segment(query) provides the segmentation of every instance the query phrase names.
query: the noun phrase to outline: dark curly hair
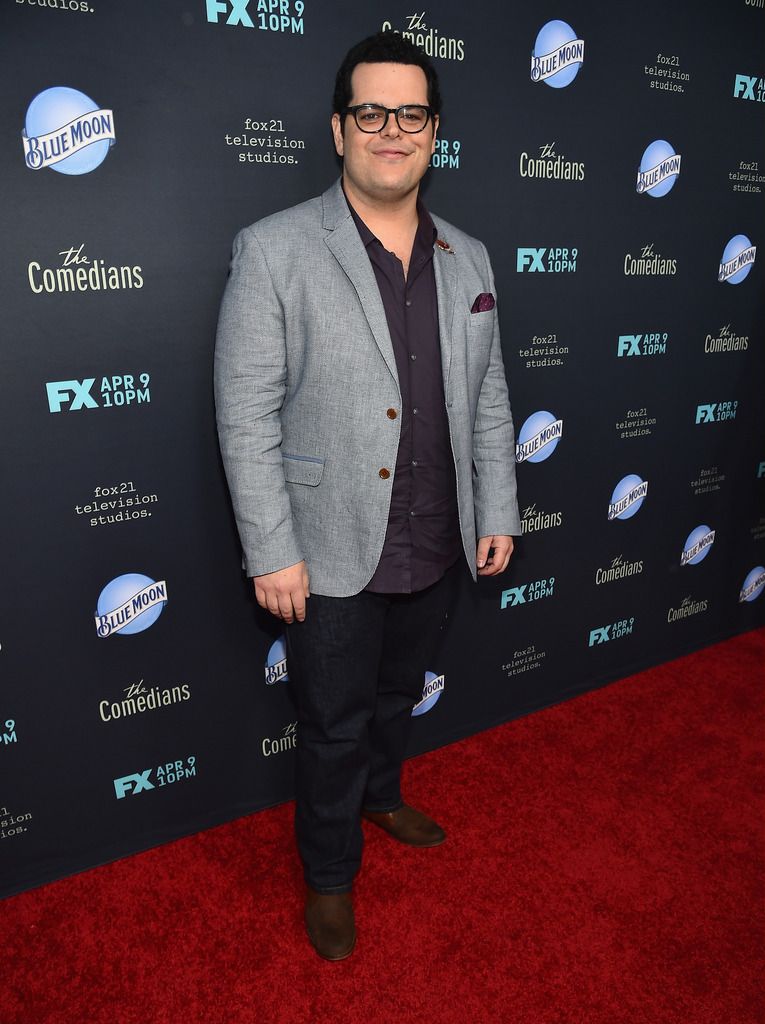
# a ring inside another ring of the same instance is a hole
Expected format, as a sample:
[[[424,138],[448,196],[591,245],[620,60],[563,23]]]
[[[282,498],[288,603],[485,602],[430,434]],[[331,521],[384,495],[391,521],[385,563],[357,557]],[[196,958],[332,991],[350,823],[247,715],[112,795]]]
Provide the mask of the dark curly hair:
[[[393,31],[381,31],[360,41],[349,50],[337,72],[333,100],[333,113],[338,113],[350,105],[352,94],[351,75],[356,66],[361,63],[391,63],[415,65],[421,68],[426,76],[428,103],[435,115],[440,114],[441,106],[441,98],[437,73],[426,54],[401,34]]]

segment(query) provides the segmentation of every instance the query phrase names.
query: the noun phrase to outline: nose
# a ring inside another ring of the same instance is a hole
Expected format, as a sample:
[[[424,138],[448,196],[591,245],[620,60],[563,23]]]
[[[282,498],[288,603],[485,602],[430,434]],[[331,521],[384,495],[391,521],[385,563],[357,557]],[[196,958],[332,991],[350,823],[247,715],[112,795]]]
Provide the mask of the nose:
[[[385,124],[379,133],[382,135],[395,137],[400,134],[400,129],[396,120],[395,113],[391,111],[387,115]]]

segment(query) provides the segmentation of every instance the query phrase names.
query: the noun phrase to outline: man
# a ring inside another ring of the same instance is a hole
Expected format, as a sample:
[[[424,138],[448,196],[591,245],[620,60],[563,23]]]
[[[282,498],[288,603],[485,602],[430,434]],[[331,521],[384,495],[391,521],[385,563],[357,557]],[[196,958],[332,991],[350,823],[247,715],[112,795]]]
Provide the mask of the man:
[[[259,604],[285,623],[288,665],[298,718],[296,769],[296,835],[307,884],[305,920],[310,941],[321,956],[336,961],[350,954],[356,941],[350,890],[361,860],[362,816],[410,846],[436,846],[446,837],[439,825],[401,800],[400,777],[411,717],[460,573],[467,562],[474,578],[504,572],[520,527],[515,491],[513,429],[501,356],[492,272],[483,245],[426,211],[417,194],[435,147],[441,105],[437,77],[426,55],[396,33],[380,33],[354,46],[338,72],[331,123],[336,150],[343,160],[342,179],[320,197],[260,221],[238,234],[220,317],[216,350],[216,398],[221,446],[245,560]]]

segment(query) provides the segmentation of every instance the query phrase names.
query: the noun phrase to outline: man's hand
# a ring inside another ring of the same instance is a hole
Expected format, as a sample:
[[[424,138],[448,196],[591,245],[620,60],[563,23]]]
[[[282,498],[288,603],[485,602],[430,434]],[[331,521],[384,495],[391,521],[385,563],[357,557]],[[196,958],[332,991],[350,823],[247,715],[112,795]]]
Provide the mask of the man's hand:
[[[495,536],[482,537],[478,540],[476,562],[478,569],[478,575],[485,576],[499,575],[507,568],[514,546],[512,536],[494,535]],[[493,547],[493,554],[489,557],[489,551]]]
[[[291,566],[268,574],[253,577],[256,596],[259,605],[287,623],[291,623],[295,620],[302,622],[305,618],[306,608],[306,600],[309,596],[309,577],[305,561],[301,561]]]

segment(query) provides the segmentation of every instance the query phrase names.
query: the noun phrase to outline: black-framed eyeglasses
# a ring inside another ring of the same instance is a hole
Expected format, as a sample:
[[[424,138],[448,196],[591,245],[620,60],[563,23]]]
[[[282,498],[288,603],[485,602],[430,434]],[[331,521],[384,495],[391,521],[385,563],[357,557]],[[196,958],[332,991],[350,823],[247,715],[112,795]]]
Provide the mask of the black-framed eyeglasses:
[[[357,127],[364,133],[379,133],[387,126],[389,114],[393,114],[400,130],[405,133],[412,134],[420,132],[426,127],[432,115],[432,110],[429,106],[408,104],[393,108],[387,108],[382,105],[370,103],[365,103],[345,108],[341,111],[342,115],[353,114]]]

